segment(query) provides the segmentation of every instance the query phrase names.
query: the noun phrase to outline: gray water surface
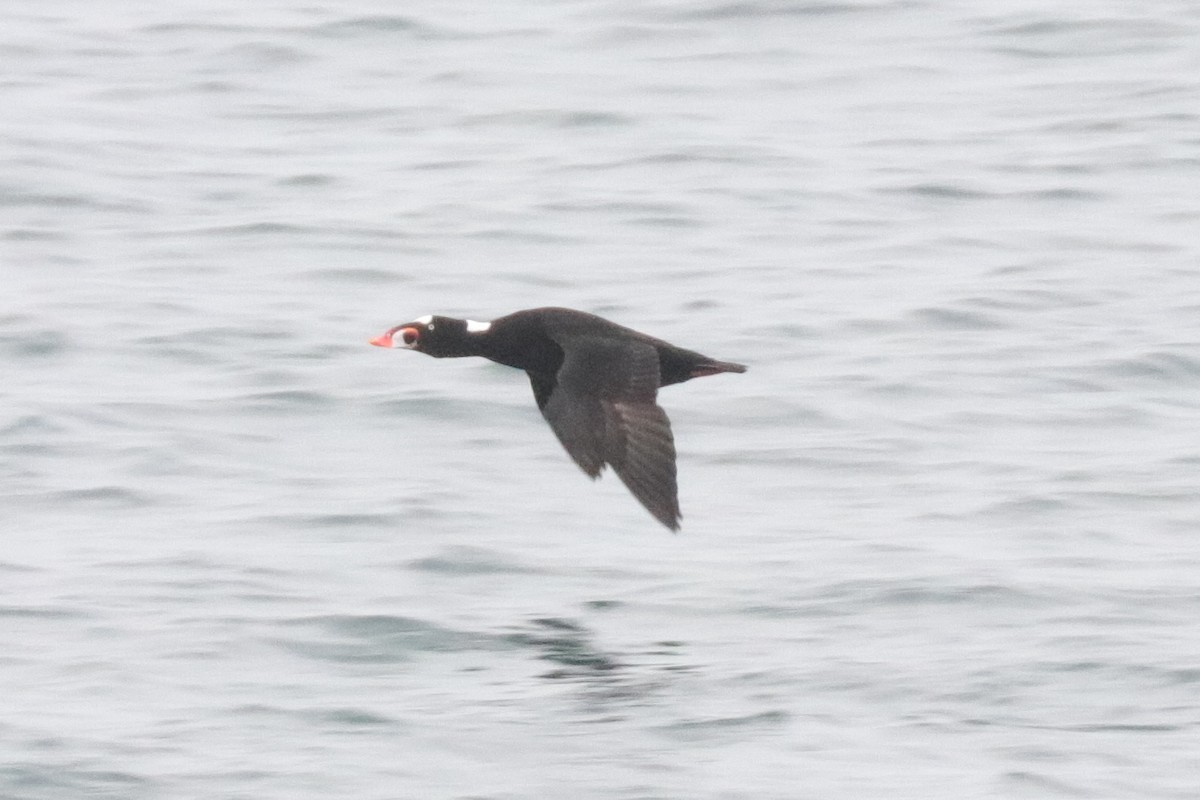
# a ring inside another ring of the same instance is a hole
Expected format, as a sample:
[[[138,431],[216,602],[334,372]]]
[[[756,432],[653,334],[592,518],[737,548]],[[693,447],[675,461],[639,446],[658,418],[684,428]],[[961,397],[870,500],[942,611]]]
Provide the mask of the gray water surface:
[[[783,800],[798,798],[1193,798],[1200,794],[1200,436],[1200,9],[1192,2],[670,2],[99,4],[70,1],[8,7],[0,31],[0,532],[0,798],[545,798]],[[367,347],[368,337],[427,312],[483,319],[545,304],[578,307],[751,369],[663,390],[678,442],[683,533],[666,534],[611,476],[593,485],[573,466],[539,416],[523,374],[477,360],[443,361]]]

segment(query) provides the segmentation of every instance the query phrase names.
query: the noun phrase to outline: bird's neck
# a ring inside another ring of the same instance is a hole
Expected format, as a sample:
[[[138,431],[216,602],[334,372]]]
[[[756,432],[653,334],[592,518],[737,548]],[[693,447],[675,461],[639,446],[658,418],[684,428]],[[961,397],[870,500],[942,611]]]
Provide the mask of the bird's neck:
[[[488,324],[467,320],[460,320],[464,325],[456,330],[453,336],[445,338],[439,343],[436,353],[429,353],[440,358],[453,358],[478,356],[492,358],[491,353],[493,349],[492,332]]]

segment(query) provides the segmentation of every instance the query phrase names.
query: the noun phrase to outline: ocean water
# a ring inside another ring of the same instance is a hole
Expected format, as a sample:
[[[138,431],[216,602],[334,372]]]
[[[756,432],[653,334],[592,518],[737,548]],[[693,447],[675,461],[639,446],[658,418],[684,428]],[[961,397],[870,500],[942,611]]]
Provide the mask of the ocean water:
[[[1189,798],[1200,796],[1200,11],[1194,2],[861,1],[412,3],[60,2],[6,7],[0,42],[0,798],[462,798],[466,799]],[[568,460],[539,416],[523,374],[477,360],[441,361],[368,347],[367,338],[426,312],[484,319],[547,303],[584,309],[751,369],[668,388],[660,397],[676,428],[684,531],[669,535],[611,477],[592,485]]]

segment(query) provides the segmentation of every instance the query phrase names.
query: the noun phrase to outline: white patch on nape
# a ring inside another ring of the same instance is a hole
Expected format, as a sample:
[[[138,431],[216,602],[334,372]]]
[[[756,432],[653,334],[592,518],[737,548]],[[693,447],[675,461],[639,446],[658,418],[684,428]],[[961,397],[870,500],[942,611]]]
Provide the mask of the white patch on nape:
[[[416,323],[425,325],[429,325],[433,319],[433,315],[425,315],[412,320]]]
[[[466,330],[470,333],[481,333],[489,330],[491,326],[492,322],[481,322],[467,319],[466,322]]]

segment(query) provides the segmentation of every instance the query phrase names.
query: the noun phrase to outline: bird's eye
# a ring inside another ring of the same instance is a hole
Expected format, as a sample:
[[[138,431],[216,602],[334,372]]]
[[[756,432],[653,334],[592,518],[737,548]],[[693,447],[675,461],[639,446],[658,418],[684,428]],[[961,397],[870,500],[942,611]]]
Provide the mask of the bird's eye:
[[[402,330],[402,336],[403,342],[407,345],[412,345],[417,342],[419,337],[417,329],[409,327]]]

